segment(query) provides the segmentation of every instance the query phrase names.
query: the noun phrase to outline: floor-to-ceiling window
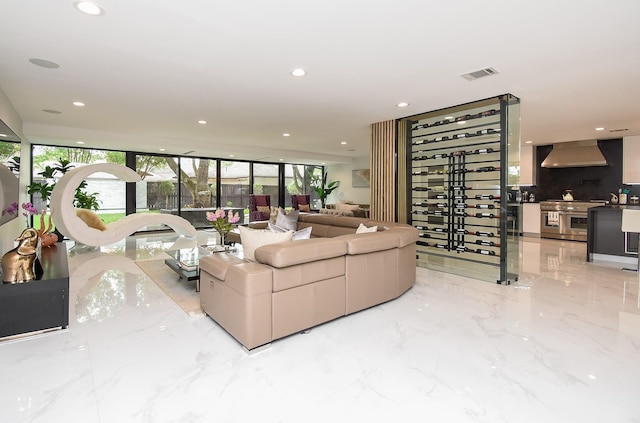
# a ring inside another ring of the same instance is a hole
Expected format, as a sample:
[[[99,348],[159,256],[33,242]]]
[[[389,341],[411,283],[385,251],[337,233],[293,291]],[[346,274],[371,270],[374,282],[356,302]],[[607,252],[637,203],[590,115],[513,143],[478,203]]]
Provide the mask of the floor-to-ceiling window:
[[[248,222],[248,210],[250,190],[250,162],[245,162],[220,160],[220,201],[219,206],[234,212],[239,211],[241,215],[246,217],[240,221]]]
[[[128,193],[126,183],[109,174],[98,173],[90,175],[85,182],[84,191],[90,196],[95,195],[97,213],[107,224],[129,213],[169,213],[179,215],[190,221],[197,228],[209,227],[210,223],[206,219],[206,212],[221,207],[241,214],[241,223],[249,221],[248,213],[249,197],[251,193],[270,195],[272,205],[278,205],[282,199],[286,208],[291,206],[290,195],[296,193],[313,193],[309,186],[308,173],[314,171],[315,166],[222,160],[223,159],[183,157],[103,150],[34,145],[32,150],[33,158],[33,186],[40,185],[31,195],[39,211],[48,203],[51,184],[55,183],[66,169],[94,163],[114,163],[133,166],[142,179]],[[164,225],[146,227],[145,231],[167,229]],[[39,192],[45,192],[45,200],[40,199]],[[281,177],[285,182],[281,188]],[[284,168],[285,176],[280,174]]]

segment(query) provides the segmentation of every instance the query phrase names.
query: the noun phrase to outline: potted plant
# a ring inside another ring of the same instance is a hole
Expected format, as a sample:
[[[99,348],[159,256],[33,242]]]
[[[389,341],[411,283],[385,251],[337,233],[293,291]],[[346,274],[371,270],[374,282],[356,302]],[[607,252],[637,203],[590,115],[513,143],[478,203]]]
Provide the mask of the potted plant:
[[[326,200],[329,194],[333,191],[340,186],[340,181],[336,181],[328,182],[328,172],[326,167],[321,175],[316,175],[310,172],[309,171],[309,176],[311,180],[310,184],[311,188],[315,191],[321,201],[321,207],[324,208],[326,207]]]

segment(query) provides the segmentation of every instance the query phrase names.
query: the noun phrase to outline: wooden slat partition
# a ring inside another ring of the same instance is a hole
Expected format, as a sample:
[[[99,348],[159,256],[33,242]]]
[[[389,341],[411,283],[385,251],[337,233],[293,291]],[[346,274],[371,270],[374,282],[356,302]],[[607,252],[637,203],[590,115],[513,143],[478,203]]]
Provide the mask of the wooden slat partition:
[[[397,190],[396,185],[397,180],[395,148],[396,142],[396,120],[389,120],[371,124],[370,163],[371,175],[370,181],[371,218],[377,220],[382,220],[395,221],[396,197]]]

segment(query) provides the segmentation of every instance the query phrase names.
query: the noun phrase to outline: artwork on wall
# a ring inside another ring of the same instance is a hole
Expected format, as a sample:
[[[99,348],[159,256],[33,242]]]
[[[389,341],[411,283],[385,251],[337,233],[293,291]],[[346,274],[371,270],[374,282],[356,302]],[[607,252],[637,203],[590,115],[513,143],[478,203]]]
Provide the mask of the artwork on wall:
[[[370,187],[370,169],[357,169],[352,171],[352,187]]]

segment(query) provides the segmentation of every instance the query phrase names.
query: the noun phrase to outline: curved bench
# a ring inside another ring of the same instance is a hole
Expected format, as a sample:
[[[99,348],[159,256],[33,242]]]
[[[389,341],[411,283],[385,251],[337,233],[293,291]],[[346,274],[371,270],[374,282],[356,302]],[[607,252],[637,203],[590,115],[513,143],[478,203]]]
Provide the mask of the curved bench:
[[[121,165],[110,163],[98,163],[74,168],[62,176],[55,186],[51,196],[52,219],[59,230],[71,239],[90,246],[102,246],[112,244],[121,240],[147,226],[155,224],[165,224],[182,236],[196,238],[196,229],[185,219],[175,215],[148,213],[132,214],[106,225],[107,229],[103,231],[88,226],[76,213],[76,209],[73,205],[75,192],[78,187],[87,176],[97,172],[109,173],[126,182],[138,182],[142,179],[134,170]]]

